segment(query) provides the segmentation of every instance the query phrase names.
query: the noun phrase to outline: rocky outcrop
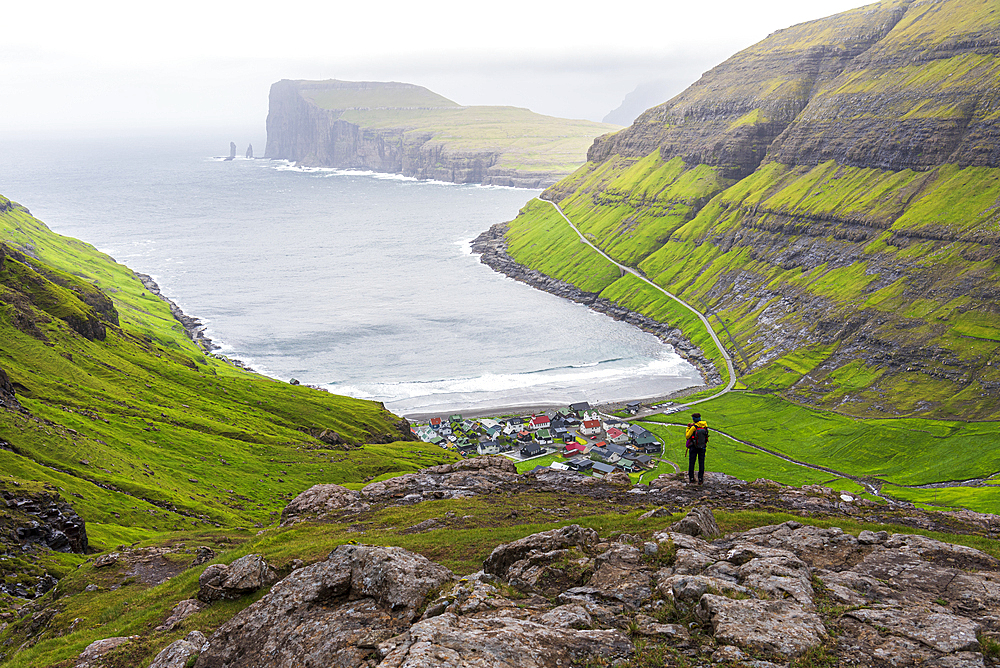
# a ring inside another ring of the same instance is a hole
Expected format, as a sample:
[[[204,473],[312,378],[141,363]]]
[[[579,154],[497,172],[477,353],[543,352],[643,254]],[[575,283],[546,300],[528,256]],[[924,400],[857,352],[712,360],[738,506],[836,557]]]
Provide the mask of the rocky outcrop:
[[[683,519],[671,526],[672,531],[706,539],[710,539],[722,534],[710,509],[703,506],[698,506],[685,516]]]
[[[68,503],[63,500],[58,493],[51,491],[37,491],[21,492],[15,488],[0,489],[0,494],[7,509],[7,519],[1,524],[8,538],[23,546],[35,545],[61,552],[85,553],[89,549],[85,522]]]
[[[435,666],[478,667],[593,665],[679,654],[702,666],[749,659],[786,666],[790,658],[824,656],[826,661],[865,666],[904,665],[985,666],[981,637],[1000,633],[1000,561],[982,552],[916,535],[865,532],[859,538],[839,530],[785,522],[710,540],[668,530],[643,539],[625,534],[610,542],[591,530],[573,524],[498,546],[483,564],[485,570],[456,580],[447,569],[401,548],[342,545],[323,561],[293,572],[264,597],[219,628],[200,655],[195,667],[325,665],[391,668]],[[701,510],[696,523],[707,522]]]
[[[207,639],[199,630],[191,631],[185,638],[174,642],[158,653],[154,660],[148,668],[188,668],[190,660],[200,654],[207,645]]]
[[[73,668],[98,668],[103,665],[102,657],[120,646],[138,638],[140,636],[122,636],[97,640],[88,645],[82,653],[78,656]]]
[[[259,554],[251,554],[240,558],[228,565],[222,564],[210,564],[199,577],[199,586],[198,599],[206,603],[226,599],[236,599],[274,583],[278,579],[276,570]]]
[[[369,509],[370,505],[363,501],[360,493],[335,484],[321,484],[312,487],[298,495],[282,510],[281,517],[282,527],[307,519],[322,519],[332,512],[346,510],[357,512]]]
[[[449,569],[400,548],[344,545],[334,550],[326,560],[295,571],[277,585],[263,598],[229,620],[210,638],[208,646],[197,659],[196,668],[219,668],[226,666],[290,668],[307,662],[311,665],[364,666],[381,643],[409,629],[429,593],[452,579]]]
[[[515,464],[508,458],[501,456],[484,456],[449,464],[428,468],[416,473],[403,475],[367,485],[361,491],[362,499],[371,502],[415,503],[426,500],[462,498],[490,492],[499,484],[514,480],[517,476]]]
[[[0,406],[9,410],[15,410],[20,411],[22,408],[16,397],[15,389],[9,378],[4,370],[0,367]]]

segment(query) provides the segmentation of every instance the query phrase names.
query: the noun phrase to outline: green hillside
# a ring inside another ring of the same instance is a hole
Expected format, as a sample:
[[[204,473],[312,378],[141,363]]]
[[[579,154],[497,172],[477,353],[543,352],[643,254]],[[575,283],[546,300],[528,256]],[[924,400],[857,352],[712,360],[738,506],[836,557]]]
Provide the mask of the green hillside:
[[[780,31],[721,64],[676,98],[644,113],[630,128],[598,139],[588,153],[589,163],[542,195],[557,203],[584,234],[612,257],[711,315],[747,387],[853,416],[994,420],[999,417],[1000,281],[996,251],[1000,225],[1000,4],[975,0],[886,1]],[[509,227],[510,254],[519,262],[682,328],[694,344],[709,345],[697,322],[659,306],[656,294],[636,295],[633,276],[617,277],[595,253],[582,250],[571,229],[541,206],[527,207]],[[543,258],[519,241],[527,237],[548,250]]]
[[[190,341],[163,301],[148,292],[130,270],[85,243],[54,234],[22,207],[0,197],[0,368],[6,373],[21,409],[0,408],[0,491],[12,492],[43,487],[61,494],[86,521],[91,550],[103,551],[116,545],[176,532],[259,527],[273,523],[288,500],[316,482],[360,484],[381,475],[415,470],[454,458],[444,451],[410,440],[408,425],[378,404],[279,382],[241,370],[205,354]]]

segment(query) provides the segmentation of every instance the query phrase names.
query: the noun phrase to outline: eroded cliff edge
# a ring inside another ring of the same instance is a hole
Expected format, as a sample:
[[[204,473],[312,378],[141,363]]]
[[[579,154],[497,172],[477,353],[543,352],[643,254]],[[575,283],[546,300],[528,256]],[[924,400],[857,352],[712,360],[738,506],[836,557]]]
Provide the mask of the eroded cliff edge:
[[[588,146],[595,137],[619,128],[614,125],[555,118],[512,107],[462,106],[420,86],[391,82],[300,81],[283,80],[271,85],[265,157],[292,161],[304,166],[367,170],[442,181],[531,188],[548,187],[584,163]]]

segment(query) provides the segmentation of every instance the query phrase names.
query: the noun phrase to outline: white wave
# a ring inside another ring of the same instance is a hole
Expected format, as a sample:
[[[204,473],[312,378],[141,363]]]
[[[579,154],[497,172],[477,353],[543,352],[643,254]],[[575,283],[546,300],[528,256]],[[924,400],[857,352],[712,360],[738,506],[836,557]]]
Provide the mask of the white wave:
[[[358,169],[309,166],[304,166],[297,163],[281,159],[273,168],[279,171],[291,171],[310,174],[322,174],[328,177],[347,176],[357,176],[368,177],[380,180],[411,182],[423,184],[453,187],[465,187],[504,190],[540,191],[540,189],[470,183],[458,183],[433,179],[421,179],[401,174]]]
[[[471,246],[474,240],[474,236],[469,238],[461,239],[453,241],[453,245],[458,247],[462,256],[471,256],[473,255]]]
[[[568,388],[597,387],[607,384],[630,384],[650,378],[683,380],[690,377],[685,372],[687,363],[678,358],[653,360],[643,364],[628,366],[602,366],[598,362],[546,371],[511,374],[498,374],[488,373],[473,377],[445,379],[417,382],[412,381],[375,383],[350,386],[330,383],[323,386],[334,392],[362,398],[375,398],[385,401],[398,401],[438,395],[495,395],[536,391],[564,390]]]

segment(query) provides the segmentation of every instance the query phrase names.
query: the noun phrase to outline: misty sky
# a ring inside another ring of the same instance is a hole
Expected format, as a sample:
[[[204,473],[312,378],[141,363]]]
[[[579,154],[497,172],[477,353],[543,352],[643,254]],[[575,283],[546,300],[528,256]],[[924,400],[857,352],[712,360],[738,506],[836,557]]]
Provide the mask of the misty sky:
[[[753,3],[731,0],[632,2],[549,2],[545,0],[390,2],[299,1],[258,3],[179,0],[169,3],[92,0],[6,3],[4,14],[4,37],[0,49],[0,76],[5,100],[0,109],[0,133],[4,136],[151,134],[167,131],[220,132],[252,137],[262,150],[269,84],[280,79],[396,80],[423,85],[462,104],[510,104],[552,115],[600,120],[639,84],[657,79],[670,81],[678,92],[715,64],[778,29],[869,3],[856,0],[764,0]]]

